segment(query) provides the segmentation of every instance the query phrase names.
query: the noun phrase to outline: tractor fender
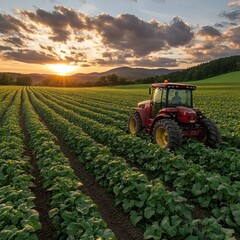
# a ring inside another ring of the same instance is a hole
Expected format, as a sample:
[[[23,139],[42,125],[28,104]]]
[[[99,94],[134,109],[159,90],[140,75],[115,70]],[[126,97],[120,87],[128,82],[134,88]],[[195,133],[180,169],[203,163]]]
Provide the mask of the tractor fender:
[[[147,114],[145,109],[141,108],[135,108],[136,111],[140,116],[143,128],[144,127],[145,127],[147,123]]]
[[[162,119],[169,118],[171,118],[171,116],[165,113],[161,113],[163,114],[158,115],[154,120],[151,125],[150,129],[150,133],[151,133],[156,122]]]

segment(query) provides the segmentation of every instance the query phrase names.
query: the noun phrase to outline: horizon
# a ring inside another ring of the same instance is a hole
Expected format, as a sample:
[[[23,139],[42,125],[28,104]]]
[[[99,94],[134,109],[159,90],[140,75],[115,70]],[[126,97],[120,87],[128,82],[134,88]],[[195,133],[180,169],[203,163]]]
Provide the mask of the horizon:
[[[40,75],[48,75],[65,76],[70,76],[78,74],[95,74],[93,73],[99,74],[103,73],[117,69],[125,68],[138,69],[153,70],[162,69],[171,70],[167,68],[154,68],[138,67],[122,66],[119,67],[114,67],[109,69],[105,71],[97,71],[84,73],[80,72],[75,73],[71,74],[65,74],[49,73],[42,73],[32,72],[28,73],[12,72],[4,71],[0,71],[0,73],[4,73],[19,74],[24,74],[35,75],[33,74]],[[184,70],[182,69],[170,69],[172,70],[176,70],[176,71],[180,70]]]
[[[74,0],[67,3],[62,0],[49,0],[43,1],[35,0],[30,3],[26,2],[20,3],[16,0],[9,2],[2,2],[0,10],[0,72],[12,72],[28,74],[43,74],[64,75],[68,76],[80,73],[86,74],[94,72],[100,73],[119,67],[124,67],[154,69],[158,68],[177,69],[184,69],[216,59],[240,54],[240,1],[231,1],[219,0],[217,6],[214,0],[200,2],[196,0],[191,1],[183,0],[177,4],[172,0],[125,0],[113,3],[109,0],[100,4],[95,0]]]

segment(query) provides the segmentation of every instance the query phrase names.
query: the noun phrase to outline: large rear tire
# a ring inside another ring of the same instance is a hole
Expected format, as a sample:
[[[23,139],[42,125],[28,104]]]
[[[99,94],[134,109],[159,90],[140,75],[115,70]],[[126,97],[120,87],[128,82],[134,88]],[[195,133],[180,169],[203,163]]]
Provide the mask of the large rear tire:
[[[165,149],[172,149],[181,145],[182,143],[182,132],[180,128],[176,122],[174,120],[170,119],[162,119],[158,121],[157,121],[153,129],[153,142],[161,147]]]
[[[204,136],[201,138],[199,138],[199,141],[212,148],[216,148],[217,146],[221,141],[221,134],[217,126],[210,120],[204,117],[205,118],[200,119],[199,123],[204,129]]]
[[[133,135],[138,135],[142,130],[143,129],[142,124],[141,118],[139,114],[140,113],[134,112],[130,114],[128,121],[128,132],[132,134]]]

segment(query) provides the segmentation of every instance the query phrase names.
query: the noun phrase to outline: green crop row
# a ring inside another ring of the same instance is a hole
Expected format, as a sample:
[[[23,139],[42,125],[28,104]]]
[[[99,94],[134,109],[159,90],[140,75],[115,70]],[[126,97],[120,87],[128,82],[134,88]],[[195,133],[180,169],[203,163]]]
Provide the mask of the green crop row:
[[[51,95],[44,93],[40,93],[43,94],[45,97],[52,96],[50,97],[57,100],[55,101],[63,101],[67,103],[67,104],[71,104],[71,109],[74,111],[84,111],[84,115],[87,116],[89,116],[94,115],[97,120],[106,124],[109,124],[117,127],[121,129],[126,129],[126,122],[114,119],[111,114],[110,115],[108,110],[107,114],[108,112],[108,116],[103,110],[99,110],[103,112],[102,113],[96,112],[95,113],[94,108],[88,109],[90,108],[85,105],[77,104],[73,101],[71,100],[69,101],[64,98],[58,96],[57,98],[56,98],[52,95]],[[115,116],[118,116],[118,114],[115,114]]]
[[[240,223],[238,215],[240,208],[239,200],[240,198],[240,186],[237,182],[233,184],[228,177],[222,176],[216,173],[206,172],[200,165],[194,164],[190,160],[186,161],[182,156],[174,156],[167,152],[152,144],[147,143],[140,139],[126,134],[120,130],[111,126],[107,127],[91,119],[84,117],[84,113],[79,110],[79,114],[65,108],[61,107],[61,105],[67,106],[67,104],[59,102],[57,104],[48,99],[44,98],[41,95],[37,94],[40,100],[44,102],[53,109],[63,116],[81,127],[98,141],[112,148],[114,152],[119,154],[134,162],[141,164],[146,170],[157,171],[161,173],[160,176],[168,183],[172,184],[178,193],[188,198],[196,199],[201,206],[206,208],[210,208],[219,221],[224,221],[229,227],[235,227],[240,226]]]
[[[194,94],[194,105],[202,110],[206,116],[210,118],[217,123],[220,128],[222,132],[223,140],[228,142],[230,146],[240,147],[240,139],[239,135],[240,131],[239,124],[239,118],[240,114],[238,104],[240,100],[240,93],[236,91],[232,95],[232,90],[227,88],[221,89],[213,89],[199,88]],[[149,99],[149,95],[147,93],[147,85],[146,89],[128,90],[105,88],[101,88],[79,89],[71,90],[71,95],[69,90],[64,91],[64,95],[68,95],[69,98],[75,97],[99,104],[100,103],[106,107],[113,107],[112,111],[124,111],[120,113],[128,115],[128,111],[132,108],[136,106],[137,102],[141,101],[145,99]],[[60,93],[59,89],[58,91],[53,91]]]
[[[111,97],[115,94],[113,93],[110,98],[107,98],[103,93],[102,95],[102,91],[97,91],[97,89],[92,92],[92,91],[87,90],[87,91],[80,89],[69,91],[68,90],[64,91],[58,90],[60,89],[54,90],[54,89],[50,91],[43,88],[42,90],[45,92],[49,92],[54,94],[55,95],[64,95],[71,99],[72,97],[76,98],[80,100],[84,100],[88,102],[96,103],[96,107],[99,107],[108,110],[116,111],[119,113],[123,114],[127,114],[129,110],[126,110],[126,105],[125,101],[122,100],[123,99],[125,100],[125,96],[121,99],[120,100],[120,96],[118,100],[113,101]]]
[[[1,103],[0,114],[0,119],[2,118],[5,112],[10,105],[11,102],[13,98],[16,93],[16,91],[13,91],[7,95]]]
[[[185,144],[182,149],[175,151],[187,159],[191,159],[194,163],[199,164],[206,170],[212,169],[209,171],[216,173],[216,172],[222,175],[228,174],[230,179],[238,181],[240,178],[240,151],[234,148],[230,148],[229,146],[222,145],[220,149],[215,150],[215,149],[206,148],[204,145],[198,144]],[[93,118],[98,121],[105,124],[117,127],[121,129],[126,130],[126,115],[124,120],[121,114],[119,118],[122,122],[117,121],[112,118],[113,116],[117,117],[120,115],[111,111],[106,112],[99,109],[97,109],[101,111],[94,111],[94,108],[89,109],[87,104],[78,103],[77,105],[74,97],[69,100],[65,97],[53,95],[44,92],[42,93],[46,98],[49,94],[54,101],[58,103],[77,113],[80,111],[85,117]]]
[[[85,109],[99,114],[102,115],[102,114],[111,118],[113,118],[113,120],[111,122],[115,123],[115,126],[120,126],[121,128],[124,127],[125,129],[126,114],[122,114],[117,112],[118,108],[114,110],[113,108],[109,109],[108,107],[110,107],[108,105],[99,103],[95,101],[92,101],[90,102],[85,99],[80,97],[81,96],[75,97],[71,96],[71,98],[69,98],[67,94],[63,95],[60,95],[62,96],[57,95],[58,100],[59,99],[70,104],[74,104],[74,105]],[[50,94],[51,96],[57,96],[50,92],[39,91],[41,92],[41,93],[46,95]],[[119,121],[121,121],[125,123],[123,124],[119,123]],[[104,107],[105,105],[105,109]]]
[[[200,144],[196,143],[187,143],[180,148],[174,150],[175,154],[181,155],[186,159],[191,159],[195,163],[199,164],[205,168],[203,169],[213,172],[217,172],[223,176],[227,176],[233,181],[240,181],[240,149],[232,148],[223,144],[218,147],[218,149],[212,149]]]
[[[184,145],[182,150],[178,151],[181,155],[185,156],[185,159],[193,159],[194,163],[202,165],[206,170],[210,168],[212,172],[217,172],[222,175],[228,174],[229,177],[234,180],[239,180],[240,174],[240,154],[239,150],[231,148],[227,146],[221,145],[222,149],[209,149],[202,145],[198,144],[192,144],[188,145]],[[80,111],[85,117],[93,118],[98,121],[102,123],[117,127],[120,125],[119,129],[126,129],[126,117],[122,124],[109,121],[109,116],[97,114],[92,111],[85,111],[86,105],[82,106],[79,104],[73,106],[73,102],[71,100],[67,101],[63,98],[59,96],[53,96],[52,99],[56,99],[55,101],[58,103],[64,100],[63,106],[65,106],[70,109],[77,113]],[[109,112],[110,116],[114,115],[114,112]],[[115,115],[118,116],[118,114]],[[186,148],[189,147],[189,149]]]
[[[186,203],[186,199],[181,197],[177,193],[167,191],[161,182],[157,181],[150,183],[144,175],[131,169],[122,158],[113,156],[109,149],[95,142],[78,127],[63,118],[52,110],[52,104],[48,104],[49,107],[35,97],[32,92],[29,92],[31,98],[34,105],[45,120],[59,133],[66,143],[76,154],[81,162],[85,164],[87,170],[93,173],[96,180],[103,186],[115,195],[116,203],[122,206],[125,212],[129,214],[133,224],[139,224],[143,226],[145,230],[145,239],[160,239],[166,237],[185,237],[185,239],[224,239],[231,236],[234,231],[224,229],[212,218],[201,220],[192,220],[191,211],[191,207]],[[53,122],[48,119],[55,119]],[[63,115],[65,116],[64,111],[62,111]]]
[[[0,92],[0,102],[4,100],[4,98],[11,92],[9,91],[5,90],[7,91]]]
[[[199,164],[205,168],[203,169],[209,170],[214,173],[218,173],[222,175],[228,174],[229,177],[234,180],[240,180],[240,151],[236,149],[233,149],[227,146],[221,147],[223,148],[217,150],[213,149],[207,148],[201,144],[191,144],[189,145],[185,144],[182,149],[184,151],[179,150],[178,152],[186,159],[191,159],[194,163]],[[68,109],[87,117],[91,118],[106,125],[111,125],[123,130],[126,129],[126,117],[120,121],[115,121],[111,118],[114,113],[107,115],[103,112],[102,114],[96,113],[92,110],[90,111],[85,109],[86,104],[83,105],[79,104],[72,103],[72,101],[62,97],[43,93],[43,96],[47,97],[48,95],[52,99],[58,104],[60,104]],[[115,113],[116,117],[119,114]]]
[[[223,140],[228,142],[230,146],[240,148],[240,127],[239,123],[240,119],[240,110],[239,106],[240,96],[238,89],[231,90],[225,89],[205,89],[200,92],[196,94],[196,100],[199,106],[204,112],[208,116],[217,123],[222,132]]]
[[[16,94],[12,103],[5,113],[0,129],[0,240],[13,239],[19,240],[22,239],[28,239],[32,240],[37,239],[36,231],[41,228],[38,212],[34,210],[34,197],[31,192],[30,188],[34,186],[33,181],[33,177],[30,175],[31,167],[28,157],[24,156],[24,146],[23,135],[19,123],[19,115],[21,100],[21,91],[15,91],[5,100],[8,106],[14,94]]]
[[[43,124],[39,121],[38,117],[29,101],[26,91],[24,91],[23,111],[28,133],[30,137],[31,146],[36,154],[36,158],[40,171],[40,173],[43,178],[43,186],[47,188],[51,192],[52,198],[51,204],[52,208],[49,213],[49,217],[53,218],[53,222],[59,234],[58,239],[81,239],[92,240],[100,238],[103,239],[115,239],[113,232],[107,228],[106,224],[97,210],[97,206],[91,201],[91,199],[82,193],[78,188],[82,185],[74,174],[69,162],[64,156],[57,145],[55,145],[56,137],[49,132]]]

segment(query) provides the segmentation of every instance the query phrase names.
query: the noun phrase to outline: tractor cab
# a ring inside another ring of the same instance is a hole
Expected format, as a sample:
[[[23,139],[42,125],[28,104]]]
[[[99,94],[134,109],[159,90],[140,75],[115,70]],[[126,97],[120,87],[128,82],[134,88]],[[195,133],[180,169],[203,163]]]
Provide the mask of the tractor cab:
[[[151,94],[151,114],[153,118],[157,115],[160,109],[167,108],[177,108],[175,107],[182,106],[188,108],[193,108],[192,91],[196,89],[196,87],[191,85],[181,84],[172,83],[164,82],[166,83],[152,84],[149,88],[149,94]]]
[[[163,148],[171,149],[182,144],[182,137],[195,138],[211,147],[215,147],[221,140],[221,135],[216,125],[210,120],[203,116],[200,110],[193,108],[193,102],[192,91],[196,89],[196,87],[188,84],[170,83],[168,81],[164,81],[164,83],[154,83],[149,88],[149,93],[151,96],[150,100],[139,102],[133,113],[130,114],[128,122],[128,130],[131,134],[136,135],[144,129],[147,134],[152,135],[153,142],[159,145]]]

